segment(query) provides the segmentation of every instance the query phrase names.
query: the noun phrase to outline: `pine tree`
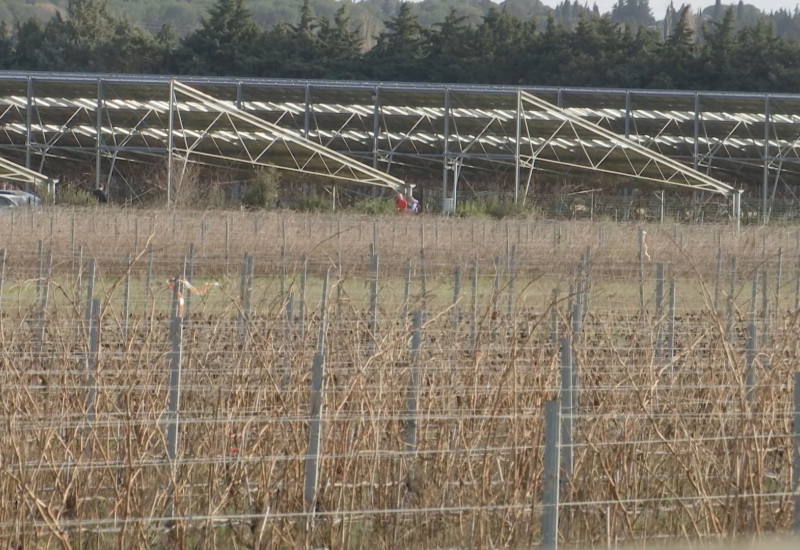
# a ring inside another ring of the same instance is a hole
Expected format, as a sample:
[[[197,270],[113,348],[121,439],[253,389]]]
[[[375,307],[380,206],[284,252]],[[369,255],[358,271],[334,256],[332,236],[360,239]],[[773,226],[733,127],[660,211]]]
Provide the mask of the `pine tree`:
[[[252,73],[257,59],[256,48],[262,33],[252,19],[242,0],[217,0],[215,4],[209,8],[207,17],[202,19],[200,28],[186,37],[182,42],[177,57],[180,64],[191,73],[217,75],[246,75]]]
[[[397,80],[412,81],[418,79],[420,65],[428,53],[430,43],[428,34],[421,26],[410,2],[401,2],[397,15],[385,23],[386,30],[379,35],[376,46],[366,56],[367,67],[370,67],[372,77],[381,80]]]
[[[426,65],[428,71],[426,80],[445,82],[473,82],[478,78],[475,74],[477,53],[475,45],[476,39],[476,31],[466,23],[466,17],[459,14],[456,6],[451,6],[449,13],[442,22],[435,25],[435,31],[431,36],[431,50]]]
[[[0,69],[5,70],[10,69],[13,58],[14,51],[13,44],[8,26],[4,20],[0,22]]]

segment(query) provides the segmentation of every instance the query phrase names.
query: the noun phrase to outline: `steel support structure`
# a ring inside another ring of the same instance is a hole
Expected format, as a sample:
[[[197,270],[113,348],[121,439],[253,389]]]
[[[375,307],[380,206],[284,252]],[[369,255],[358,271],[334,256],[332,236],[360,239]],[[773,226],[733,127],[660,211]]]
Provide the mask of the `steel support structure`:
[[[676,183],[675,174],[682,174],[680,185],[700,192],[725,190],[695,177],[697,173],[739,188],[760,188],[760,218],[769,217],[768,181],[794,195],[793,183],[800,173],[800,94],[750,94],[715,92],[455,85],[226,78],[0,72],[0,155],[31,168],[38,161],[39,172],[46,175],[51,164],[65,160],[95,163],[95,183],[131,162],[158,165],[170,158],[241,170],[262,164],[322,177],[396,188],[420,180],[441,168],[443,199],[448,197],[451,164],[455,159],[464,178],[513,177],[514,195],[518,201],[524,169],[529,183],[534,170],[547,174],[592,170],[645,180],[668,187]],[[695,170],[690,176],[631,147],[631,143]],[[522,97],[537,97],[561,110],[538,108]],[[580,120],[616,135],[600,135],[575,122]],[[374,172],[353,176],[353,167],[365,165]]]
[[[542,154],[546,149],[555,147],[558,139],[569,141],[575,149],[583,149],[584,157],[579,161],[573,161],[568,164],[577,169],[581,168],[628,178],[639,179],[667,186],[677,186],[712,192],[728,196],[733,192],[733,188],[725,183],[648,148],[634,141],[575,115],[526,92],[521,92],[521,98],[526,105],[561,120],[557,137],[546,140],[538,140],[531,135],[527,139],[532,151],[526,157],[526,163],[532,167],[535,161],[552,162],[549,157]],[[595,147],[587,147],[587,143],[592,143]],[[563,166],[568,163],[557,162]]]
[[[25,188],[30,188],[41,189],[54,183],[55,181],[40,173],[32,170],[0,157],[0,180],[12,181],[22,185]]]

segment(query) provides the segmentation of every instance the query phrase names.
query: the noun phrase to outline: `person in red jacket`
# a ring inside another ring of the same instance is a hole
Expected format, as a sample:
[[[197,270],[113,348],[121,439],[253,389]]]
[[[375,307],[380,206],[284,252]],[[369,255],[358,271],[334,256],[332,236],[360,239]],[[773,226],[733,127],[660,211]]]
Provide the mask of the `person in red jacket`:
[[[402,193],[398,193],[396,199],[396,206],[398,213],[405,213],[407,209],[408,204],[404,197]]]

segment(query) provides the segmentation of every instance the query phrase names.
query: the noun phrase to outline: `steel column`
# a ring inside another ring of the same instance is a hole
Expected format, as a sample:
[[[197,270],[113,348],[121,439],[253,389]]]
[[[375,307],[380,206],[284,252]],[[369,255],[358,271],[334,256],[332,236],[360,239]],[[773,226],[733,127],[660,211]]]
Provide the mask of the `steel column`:
[[[631,94],[628,90],[625,94],[625,135],[624,133],[626,139],[630,137],[631,111]]]
[[[522,108],[521,91],[518,89],[516,93],[516,128],[515,151],[515,203],[519,202],[520,172],[520,150],[521,128],[521,118]]]
[[[762,224],[766,224],[768,220],[768,189],[769,167],[769,141],[770,111],[770,97],[768,94],[765,98],[764,142],[764,154],[762,193]]]
[[[450,109],[450,87],[445,88],[444,101],[444,116],[443,139],[443,171],[442,194],[442,210],[444,212],[447,195],[449,159],[449,131]]]
[[[27,81],[26,113],[26,162],[25,166],[27,169],[31,169],[32,129],[33,107],[33,78],[29,77]],[[29,184],[26,181],[26,191],[30,192]]]
[[[95,185],[95,189],[100,188],[102,177],[102,159],[101,154],[103,141],[102,136],[103,121],[102,110],[104,99],[103,79],[99,79],[97,85],[96,119],[96,132]],[[106,194],[109,194],[109,189],[106,189]]]
[[[695,94],[695,108],[694,129],[693,152],[693,169],[697,171],[699,164],[699,141],[700,119],[700,111],[701,107],[700,98],[700,93]]]
[[[307,84],[305,87],[305,97],[304,124],[303,137],[308,140],[310,122],[311,110],[311,86]]]
[[[173,182],[173,159],[174,137],[174,118],[175,96],[174,79],[171,79],[169,89],[169,116],[168,139],[168,171],[167,194],[167,206],[170,206]]]

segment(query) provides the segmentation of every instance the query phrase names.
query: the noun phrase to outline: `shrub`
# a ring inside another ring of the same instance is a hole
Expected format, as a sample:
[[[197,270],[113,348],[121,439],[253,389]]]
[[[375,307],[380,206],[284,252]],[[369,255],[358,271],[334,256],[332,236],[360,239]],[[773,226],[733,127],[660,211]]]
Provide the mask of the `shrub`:
[[[309,212],[326,212],[332,210],[332,200],[324,195],[315,193],[311,193],[304,197],[299,198],[296,204],[296,209],[300,211]]]
[[[256,170],[255,179],[247,184],[242,194],[241,200],[243,205],[250,208],[263,209],[271,209],[276,207],[279,199],[279,190],[280,174],[276,168],[260,168]]]
[[[360,213],[372,215],[379,215],[394,214],[396,210],[395,204],[392,200],[388,200],[384,198],[368,198],[356,202],[353,204],[352,209]]]
[[[528,215],[532,214],[533,210],[528,206],[524,205],[520,202],[515,203],[511,200],[507,200],[494,196],[489,196],[470,201],[463,201],[457,204],[456,209],[456,215],[462,217],[477,216],[490,217],[498,219]]]
[[[61,186],[56,189],[54,204],[65,206],[89,206],[98,204],[97,198],[90,192],[80,188],[68,185],[69,186]],[[42,197],[43,202],[51,203],[50,197]]]

